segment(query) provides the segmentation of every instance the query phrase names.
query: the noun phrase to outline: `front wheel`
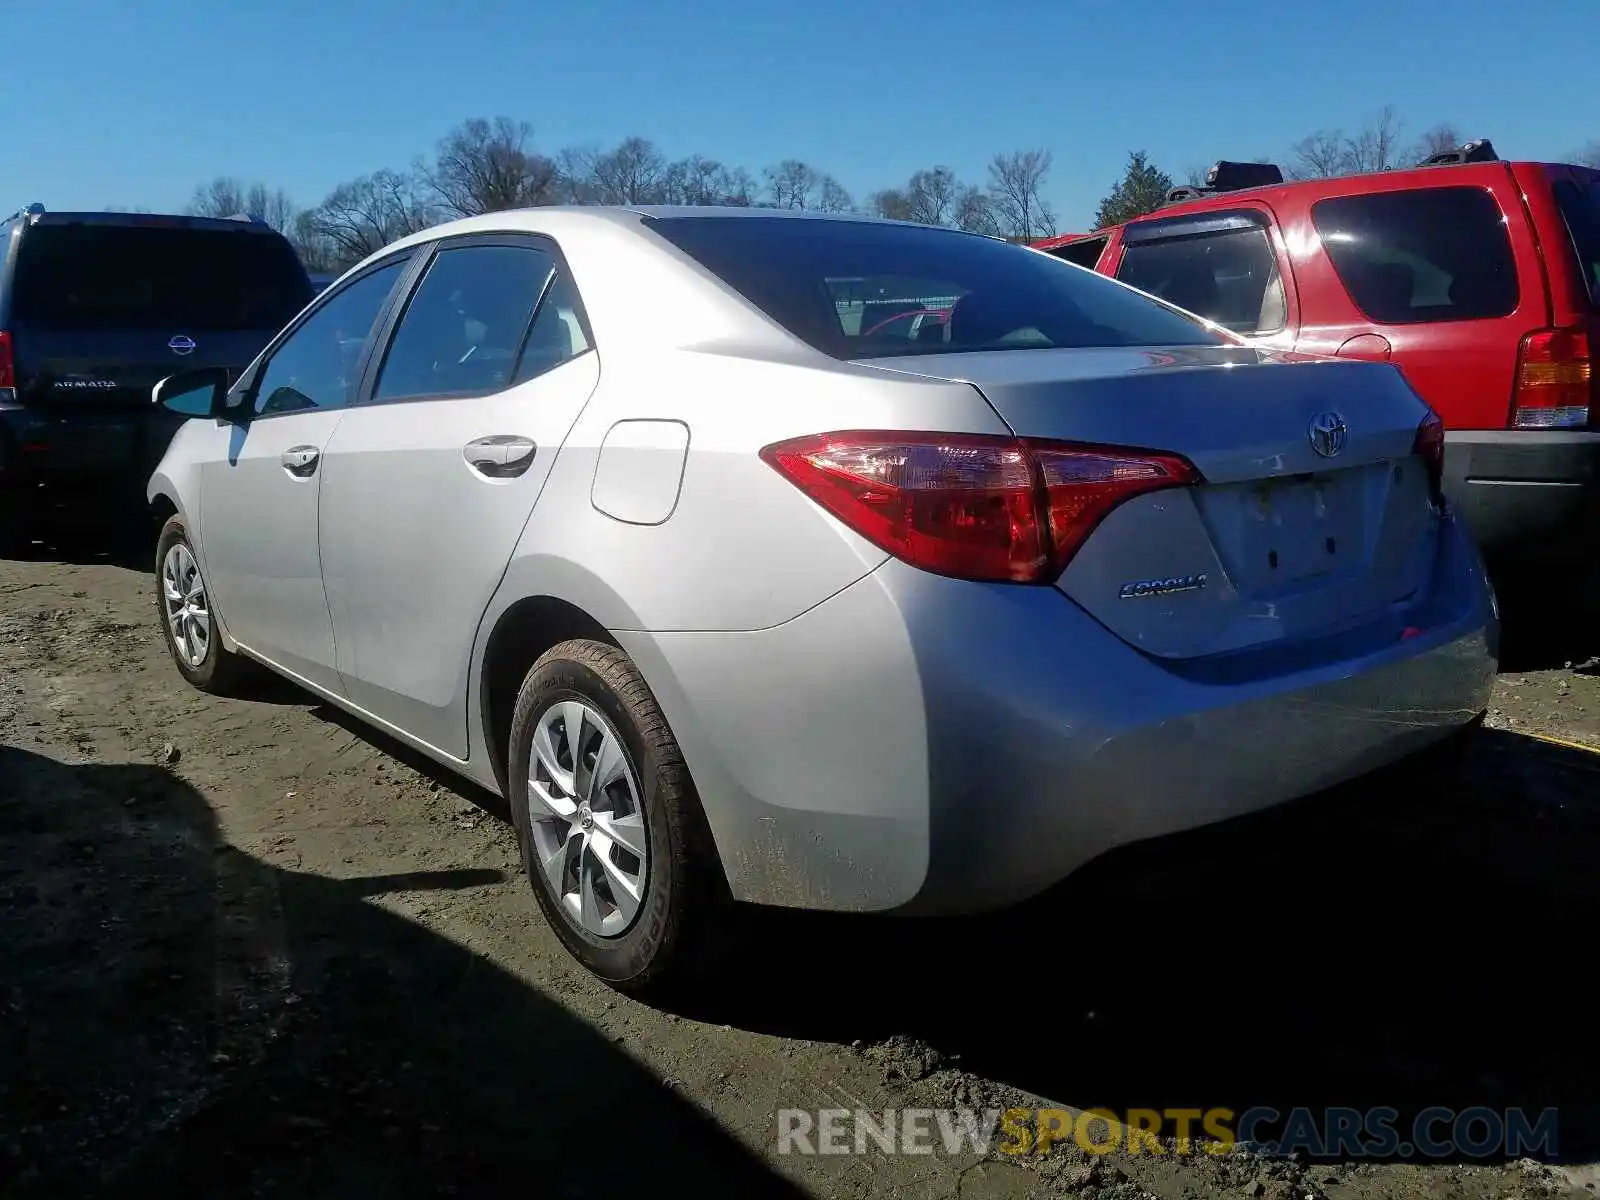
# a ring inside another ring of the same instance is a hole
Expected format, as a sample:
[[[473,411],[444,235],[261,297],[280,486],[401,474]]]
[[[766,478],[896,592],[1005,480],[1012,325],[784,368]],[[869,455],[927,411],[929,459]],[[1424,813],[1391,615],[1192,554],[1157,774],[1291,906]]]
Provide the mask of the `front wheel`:
[[[223,647],[210,598],[196,558],[180,516],[168,518],[159,535],[156,559],[157,603],[165,641],[178,669],[191,686],[212,694],[230,694],[248,672],[244,660]]]
[[[661,711],[636,667],[619,648],[588,639],[559,643],[533,664],[520,689],[510,731],[509,797],[526,871],[542,911],[567,950],[596,976],[629,995],[657,994],[688,976],[712,910],[719,901],[714,850],[687,767]]]

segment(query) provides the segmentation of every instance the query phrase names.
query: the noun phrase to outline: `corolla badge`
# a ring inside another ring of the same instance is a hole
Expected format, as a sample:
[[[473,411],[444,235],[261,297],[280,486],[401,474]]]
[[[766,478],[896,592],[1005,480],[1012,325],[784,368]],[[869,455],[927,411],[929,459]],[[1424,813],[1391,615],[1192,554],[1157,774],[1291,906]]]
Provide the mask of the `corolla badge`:
[[[196,343],[192,338],[186,335],[174,335],[167,344],[174,353],[181,356],[188,355],[196,348]]]
[[[1314,417],[1309,424],[1307,434],[1312,448],[1320,457],[1331,458],[1338,455],[1345,448],[1348,432],[1348,428],[1343,418],[1338,412],[1322,412]]]
[[[1126,599],[1168,595],[1204,589],[1208,583],[1207,573],[1197,573],[1189,575],[1147,580],[1131,581],[1122,585],[1119,591],[1119,598]]]

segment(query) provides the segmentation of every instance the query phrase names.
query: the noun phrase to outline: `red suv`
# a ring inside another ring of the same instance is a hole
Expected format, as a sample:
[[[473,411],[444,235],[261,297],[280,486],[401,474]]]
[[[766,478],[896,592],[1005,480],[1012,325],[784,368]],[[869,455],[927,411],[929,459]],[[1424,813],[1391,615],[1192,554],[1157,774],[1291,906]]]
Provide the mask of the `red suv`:
[[[1591,355],[1600,341],[1600,172],[1577,166],[1499,161],[1485,140],[1405,170],[1290,183],[1270,164],[1219,163],[1209,172],[1207,188],[1175,188],[1163,209],[1118,226],[1034,242],[1035,247],[1123,281],[1222,325],[1262,347],[1393,362],[1446,423],[1446,491],[1492,561],[1553,556],[1588,570],[1599,564],[1600,408]]]

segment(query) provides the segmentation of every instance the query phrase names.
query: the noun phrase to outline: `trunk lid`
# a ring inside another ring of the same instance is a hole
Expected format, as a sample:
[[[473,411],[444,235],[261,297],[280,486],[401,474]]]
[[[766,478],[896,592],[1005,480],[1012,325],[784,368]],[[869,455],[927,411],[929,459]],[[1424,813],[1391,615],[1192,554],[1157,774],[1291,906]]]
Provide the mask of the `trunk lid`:
[[[1019,436],[1131,447],[1182,454],[1203,474],[1202,485],[1138,495],[1111,512],[1070,562],[1057,585],[1116,634],[1154,656],[1184,658],[1241,650],[1274,642],[1305,640],[1381,617],[1420,594],[1428,579],[1437,527],[1426,466],[1412,451],[1426,408],[1395,369],[1385,364],[1332,361],[1243,347],[1010,351],[871,360],[866,366],[972,384]],[[1314,449],[1313,427],[1324,418],[1343,425],[1342,444],[1329,456]]]

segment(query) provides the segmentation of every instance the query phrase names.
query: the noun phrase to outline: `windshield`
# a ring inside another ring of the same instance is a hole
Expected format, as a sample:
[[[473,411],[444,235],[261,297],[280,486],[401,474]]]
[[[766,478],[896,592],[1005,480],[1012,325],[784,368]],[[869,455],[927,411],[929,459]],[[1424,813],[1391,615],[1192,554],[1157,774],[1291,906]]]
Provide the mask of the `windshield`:
[[[744,216],[649,219],[649,227],[700,263],[795,336],[840,359],[1017,349],[1231,344],[1229,339],[1188,317],[1104,277],[1018,245],[942,228],[842,220]]]
[[[58,325],[98,325],[192,329],[279,329],[309,301],[313,291],[296,254],[285,239],[252,231],[154,227],[40,224],[28,230],[22,240],[16,269],[14,313],[19,320]]]

